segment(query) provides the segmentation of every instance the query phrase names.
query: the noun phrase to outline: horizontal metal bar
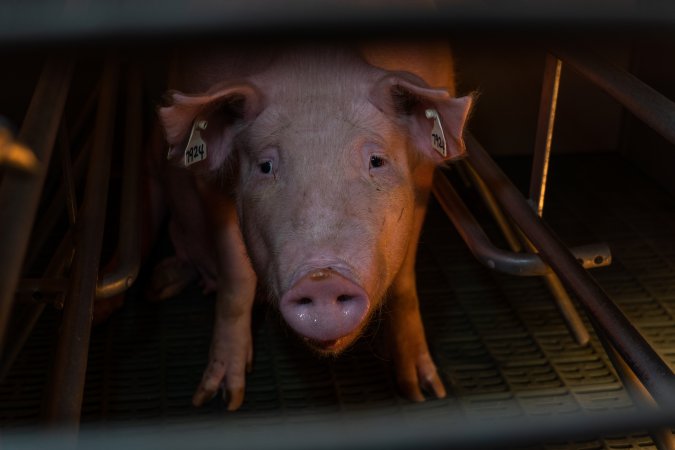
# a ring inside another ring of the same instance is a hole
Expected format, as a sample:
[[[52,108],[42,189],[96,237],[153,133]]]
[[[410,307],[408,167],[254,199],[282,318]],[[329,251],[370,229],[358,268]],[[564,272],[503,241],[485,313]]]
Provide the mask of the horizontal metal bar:
[[[378,449],[405,450],[539,448],[544,442],[593,440],[604,435],[621,435],[627,432],[637,432],[653,426],[669,426],[675,423],[675,409],[671,406],[662,411],[650,411],[622,410],[592,414],[572,413],[553,415],[546,414],[510,417],[505,416],[489,420],[487,414],[476,414],[467,417],[466,412],[449,404],[447,415],[416,414],[378,415],[376,411],[343,415],[314,412],[311,420],[266,421],[262,433],[260,426],[242,426],[239,420],[209,419],[202,417],[194,421],[183,420],[174,424],[138,424],[123,426],[95,426],[83,427],[76,446],[78,450],[108,450],[131,449],[158,450],[208,449],[275,450],[369,450]],[[39,433],[24,430],[3,433],[3,444],[14,450],[32,450],[40,448],[62,450],[76,448],[62,432]],[[522,405],[514,401],[499,401],[500,410],[519,411]],[[480,399],[480,403],[490,406],[490,402]]]
[[[44,294],[62,294],[68,289],[68,278],[58,277],[60,278],[49,278],[21,279],[17,290],[17,294],[30,294],[34,296],[38,295],[40,296]]]
[[[290,31],[338,32],[345,36],[354,36],[354,32],[371,33],[375,30],[388,30],[400,34],[402,30],[414,32],[413,36],[435,33],[440,34],[449,29],[475,32],[477,25],[494,30],[501,26],[521,33],[525,25],[528,30],[550,31],[551,27],[597,32],[599,25],[605,30],[612,26],[625,32],[627,27],[637,27],[640,31],[648,23],[652,29],[659,26],[673,27],[675,11],[670,2],[615,2],[610,9],[602,0],[587,0],[583,2],[554,2],[503,0],[499,2],[435,1],[439,9],[432,11],[412,7],[429,2],[347,2],[304,0],[289,0],[282,2],[253,2],[242,0],[215,2],[191,2],[184,0],[163,0],[161,9],[156,8],[152,2],[92,2],[81,8],[76,4],[64,9],[62,0],[42,0],[37,6],[23,2],[0,2],[0,17],[12,17],[0,29],[0,44],[13,45],[20,43],[52,43],[67,39],[91,40],[96,39],[183,37],[187,34],[206,33],[247,33],[251,36]]]
[[[101,298],[108,298],[122,293],[132,285],[139,273],[141,260],[140,241],[140,200],[141,196],[140,187],[140,172],[142,149],[142,97],[140,76],[136,70],[130,68],[127,86],[128,84],[126,119],[126,133],[122,190],[120,219],[118,237],[117,264],[115,270],[101,276],[96,288],[96,297]]]
[[[631,322],[608,296],[591,276],[581,267],[576,259],[550,228],[542,222],[519,191],[475,139],[470,134],[467,138],[469,161],[494,194],[500,204],[538,250],[542,258],[555,272],[567,288],[578,296],[580,302],[586,310],[600,325],[613,345],[645,386],[660,406],[675,405],[675,377],[670,367],[649,344]]]
[[[34,292],[29,292],[32,303],[28,305],[23,305],[24,309],[16,320],[12,320],[12,340],[8,344],[0,359],[0,381],[6,376],[29,337],[33,329],[36,325],[46,305],[46,303],[35,298]],[[70,265],[74,254],[73,231],[71,229],[66,232],[56,250],[53,254],[44,272],[44,277],[57,277],[62,275]],[[63,305],[63,292],[54,299],[56,309],[62,309]],[[21,299],[21,295],[17,295],[16,299]],[[21,290],[21,284],[20,282],[19,294]]]
[[[72,61],[54,57],[47,62],[35,90],[18,137],[20,141],[33,150],[42,167],[34,176],[27,177],[10,173],[5,173],[0,186],[0,354],[2,351],[6,328],[25,255],[38,206],[58,129],[70,84],[73,65]]]
[[[441,172],[434,178],[433,193],[477,260],[487,267],[508,274],[520,276],[541,276],[551,271],[538,255],[530,253],[516,253],[495,247],[454,189],[449,181]],[[576,259],[583,263],[583,267],[590,269],[608,264],[611,260],[609,249],[605,244],[595,244],[573,249]]]
[[[551,51],[577,72],[588,79],[615,99],[644,122],[673,144],[675,144],[675,103],[628,72],[604,60],[591,52],[579,49],[573,50],[561,47],[552,49]]]

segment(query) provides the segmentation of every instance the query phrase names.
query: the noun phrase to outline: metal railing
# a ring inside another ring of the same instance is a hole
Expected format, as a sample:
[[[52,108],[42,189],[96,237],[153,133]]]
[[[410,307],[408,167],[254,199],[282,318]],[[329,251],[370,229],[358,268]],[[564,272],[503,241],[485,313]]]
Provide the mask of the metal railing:
[[[520,237],[524,246],[531,252],[530,256],[539,255],[551,271],[536,273],[545,277],[548,286],[570,330],[580,344],[588,343],[589,335],[566,290],[574,292],[585,310],[619,377],[637,406],[644,411],[657,407],[668,407],[675,404],[675,376],[672,369],[653,348],[592,277],[585,272],[586,264],[582,264],[574,250],[567,249],[555,233],[540,220],[543,210],[560,78],[563,64],[567,64],[613,97],[634,114],[675,145],[675,104],[630,74],[585,51],[558,48],[546,58],[537,131],[530,184],[530,197],[527,201],[472,135],[467,138],[469,156],[466,161],[469,175],[496,220],[513,251],[521,251]],[[482,243],[488,238],[476,230],[477,224],[445,178],[439,175],[434,182],[434,193],[449,217],[478,259],[491,268],[518,275],[522,274],[494,263],[495,251]],[[675,448],[675,439],[668,428],[653,429],[649,430],[658,448],[664,450]]]

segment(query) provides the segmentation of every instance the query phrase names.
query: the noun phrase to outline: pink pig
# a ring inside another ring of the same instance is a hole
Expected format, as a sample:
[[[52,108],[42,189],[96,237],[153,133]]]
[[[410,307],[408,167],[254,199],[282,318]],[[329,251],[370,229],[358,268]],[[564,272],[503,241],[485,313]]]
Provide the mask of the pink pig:
[[[246,373],[252,362],[251,311],[258,282],[262,285],[290,328],[320,355],[336,355],[355,342],[375,311],[387,302],[385,337],[392,351],[398,385],[405,396],[415,401],[424,401],[423,390],[440,398],[447,395],[429,353],[419,310],[414,267],[417,245],[436,165],[464,155],[462,132],[472,101],[470,97],[455,98],[451,58],[448,46],[439,43],[414,45],[374,43],[357,47],[322,45],[239,52],[202,51],[176,60],[166,105],[158,109],[172,161],[160,167],[162,183],[172,212],[171,233],[178,257],[162,264],[167,273],[157,287],[159,297],[169,296],[184,284],[184,274],[199,273],[206,290],[217,290],[216,316],[209,362],[192,402],[198,406],[214,396],[222,386],[230,411],[243,403]],[[186,155],[196,140],[204,146],[202,153]],[[440,127],[445,138],[434,137]]]

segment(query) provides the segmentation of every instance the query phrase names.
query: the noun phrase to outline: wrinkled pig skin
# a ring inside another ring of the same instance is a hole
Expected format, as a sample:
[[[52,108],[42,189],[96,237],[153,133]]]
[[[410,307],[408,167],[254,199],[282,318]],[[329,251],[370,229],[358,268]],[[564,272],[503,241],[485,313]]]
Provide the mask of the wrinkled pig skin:
[[[462,132],[471,104],[471,97],[455,98],[450,52],[445,44],[371,44],[358,46],[297,46],[271,51],[232,52],[215,50],[184,54],[176,59],[169,91],[159,114],[170,152],[160,171],[172,215],[170,230],[178,257],[170,264],[192,266],[200,276],[206,291],[217,290],[216,314],[209,362],[192,402],[198,406],[213,397],[222,387],[230,411],[243,403],[246,373],[252,362],[251,312],[257,284],[261,284],[289,326],[314,350],[322,355],[337,355],[357,339],[375,311],[386,310],[384,336],[390,348],[399,388],[411,400],[424,401],[423,391],[440,398],[447,395],[428,350],[418,304],[415,274],[415,255],[435,167],[445,160],[463,156]],[[195,119],[209,122],[202,135],[207,147],[207,158],[186,168],[181,165]],[[439,111],[449,153],[445,159],[430,146],[433,121],[424,116],[427,108]]]

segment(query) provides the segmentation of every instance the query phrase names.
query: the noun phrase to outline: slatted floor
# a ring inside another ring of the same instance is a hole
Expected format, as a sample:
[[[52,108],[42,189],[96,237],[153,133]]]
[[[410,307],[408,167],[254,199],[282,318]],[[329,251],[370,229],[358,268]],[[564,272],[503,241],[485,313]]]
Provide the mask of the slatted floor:
[[[249,376],[245,403],[237,414],[228,414],[219,398],[200,409],[190,407],[190,397],[201,376],[209,346],[213,297],[203,297],[195,285],[178,297],[159,305],[146,302],[137,288],[122,310],[93,332],[83,412],[84,422],[132,425],[148,420],[172,423],[208,417],[258,426],[291,421],[310,421],[320,412],[347,414],[354,412],[415,417],[515,417],[523,415],[560,415],[582,411],[593,413],[633,407],[595,337],[587,348],[573,342],[541,279],[512,277],[492,272],[477,264],[437,205],[432,203],[422,238],[418,261],[418,285],[429,343],[450,394],[448,398],[414,405],[397,395],[388,361],[379,347],[375,329],[343,356],[335,360],[318,360],[284,330],[276,313],[258,306],[254,328],[255,350],[254,372]],[[675,367],[675,199],[615,155],[560,157],[553,161],[545,218],[570,246],[605,240],[611,245],[614,261],[611,267],[594,270],[595,277],[669,363]],[[7,379],[0,384],[0,423],[3,428],[20,428],[37,422],[57,324],[54,313],[46,315]],[[630,436],[605,437],[589,441],[541,444],[546,449],[654,449],[647,433]],[[501,162],[516,180],[527,180],[529,162],[516,158]],[[499,235],[473,192],[466,197],[496,243]]]

